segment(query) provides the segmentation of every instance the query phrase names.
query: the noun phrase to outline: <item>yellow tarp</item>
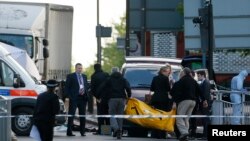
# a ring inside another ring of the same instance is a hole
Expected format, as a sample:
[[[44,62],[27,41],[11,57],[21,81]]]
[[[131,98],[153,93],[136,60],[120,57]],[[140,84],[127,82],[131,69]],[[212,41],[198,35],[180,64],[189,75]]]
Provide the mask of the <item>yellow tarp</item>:
[[[128,115],[150,115],[154,116],[165,115],[175,115],[176,113],[176,109],[170,110],[172,111],[167,112],[157,109],[154,108],[139,100],[135,98],[131,98],[129,99],[128,100],[127,105],[125,109],[125,114]],[[150,128],[163,130],[169,132],[173,132],[174,130],[175,118],[171,117],[167,118],[168,117],[161,118],[157,117],[159,118],[128,118],[128,120],[132,122],[140,125],[144,127]]]

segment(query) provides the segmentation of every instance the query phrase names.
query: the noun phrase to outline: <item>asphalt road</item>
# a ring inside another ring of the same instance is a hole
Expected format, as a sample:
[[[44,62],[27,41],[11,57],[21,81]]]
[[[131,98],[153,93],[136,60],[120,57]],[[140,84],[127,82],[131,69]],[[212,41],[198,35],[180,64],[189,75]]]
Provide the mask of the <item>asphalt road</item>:
[[[117,139],[109,135],[94,135],[90,132],[86,133],[86,135],[85,137],[81,137],[79,132],[76,131],[73,133],[77,135],[73,137],[70,137],[66,136],[66,132],[64,131],[56,131],[54,135],[54,140],[52,141],[80,141],[84,140],[93,141],[110,141],[117,140]],[[137,141],[162,141],[160,140],[169,141],[180,141],[178,140],[173,138],[163,139],[144,138],[141,138],[127,137],[125,134],[122,138],[122,140]],[[35,141],[30,137],[17,137],[18,139],[18,141]],[[199,141],[197,140],[192,140],[195,141]]]
[[[80,135],[79,131],[74,131],[73,133],[77,136],[70,137],[66,136],[66,126],[62,126],[56,127],[54,129],[54,140],[52,141],[80,141],[85,140],[92,141],[101,141],[105,140],[109,141],[110,140],[118,140],[110,135],[93,135],[93,133],[97,127],[97,119],[95,118],[87,118],[86,124],[86,128],[90,131],[88,132],[86,132],[86,136],[84,137],[80,136]],[[130,137],[129,137],[125,134],[127,133],[123,134],[122,140],[141,141],[158,141],[162,140],[167,141],[165,140],[172,141],[180,141],[173,137],[170,137],[166,139],[156,139],[148,137],[148,138]],[[21,136],[17,136],[18,141],[35,141],[33,138],[29,137]],[[79,125],[79,121],[75,119],[74,124]],[[198,132],[202,132],[202,128],[198,127]],[[94,110],[94,114],[96,111],[97,110]],[[194,141],[196,141],[195,139]]]
[[[80,136],[80,135],[79,131],[73,131],[73,133],[77,136],[70,137],[66,136],[66,126],[55,127],[54,130],[54,140],[52,141],[80,141],[84,140],[93,141],[109,141],[116,140],[116,138],[114,138],[110,135],[93,135],[94,130],[97,129],[96,125],[91,124],[87,123],[86,127],[89,131],[90,132],[86,132],[86,136],[84,137]],[[179,141],[174,137],[170,137],[166,139],[154,139],[149,137],[147,138],[129,137],[124,132],[122,139],[122,140],[139,141],[155,141],[165,140],[172,141]],[[35,141],[33,138],[29,137],[25,136],[27,137],[21,136],[17,136],[18,140],[19,141]],[[202,130],[199,126],[198,129],[199,133]],[[195,139],[194,141],[196,141]]]

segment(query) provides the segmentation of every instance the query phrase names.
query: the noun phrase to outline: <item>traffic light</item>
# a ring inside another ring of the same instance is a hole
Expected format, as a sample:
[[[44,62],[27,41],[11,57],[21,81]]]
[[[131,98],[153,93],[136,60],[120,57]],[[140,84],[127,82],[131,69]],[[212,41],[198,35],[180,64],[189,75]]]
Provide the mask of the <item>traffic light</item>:
[[[203,21],[202,22],[202,17],[197,17],[193,18],[193,23],[197,24],[201,24]]]
[[[201,27],[199,28],[208,28],[209,24],[209,9],[208,8],[210,7],[207,6],[203,8],[200,8],[199,11],[199,17],[197,17],[193,18],[193,23],[196,24],[200,24]]]

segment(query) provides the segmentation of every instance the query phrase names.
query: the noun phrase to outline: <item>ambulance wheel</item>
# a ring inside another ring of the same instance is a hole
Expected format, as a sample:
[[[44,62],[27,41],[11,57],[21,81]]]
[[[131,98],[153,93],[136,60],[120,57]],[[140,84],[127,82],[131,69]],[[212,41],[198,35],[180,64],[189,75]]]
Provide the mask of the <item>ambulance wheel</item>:
[[[12,121],[12,129],[15,134],[19,136],[28,136],[30,134],[31,128],[33,123],[31,115],[33,114],[33,109],[31,108],[26,107],[22,107],[14,110],[12,115],[16,116],[14,118],[13,116],[11,123]]]

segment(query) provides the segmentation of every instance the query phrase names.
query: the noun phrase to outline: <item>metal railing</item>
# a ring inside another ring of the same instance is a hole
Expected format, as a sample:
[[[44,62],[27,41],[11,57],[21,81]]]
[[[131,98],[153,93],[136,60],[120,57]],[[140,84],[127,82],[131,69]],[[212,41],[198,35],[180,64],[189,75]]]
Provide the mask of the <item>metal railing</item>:
[[[250,125],[250,101],[246,101],[246,97],[247,95],[250,96],[249,92],[234,91],[222,90],[217,90],[219,91],[215,91],[216,97],[217,98],[213,101],[212,110],[212,116],[211,121],[212,119],[212,124],[218,124],[220,125],[231,124],[231,118],[234,118],[235,116],[233,116],[233,105],[237,103],[234,103],[229,100],[224,100],[223,98],[226,94],[229,98],[232,92],[237,94],[241,95],[241,103],[238,104],[240,104],[242,108],[241,110],[242,112],[240,116],[237,116],[237,117],[241,119],[241,124],[244,125]]]
[[[11,141],[11,117],[10,119],[11,115],[11,101],[2,96],[0,96],[0,130],[1,128],[0,133],[0,141]]]

